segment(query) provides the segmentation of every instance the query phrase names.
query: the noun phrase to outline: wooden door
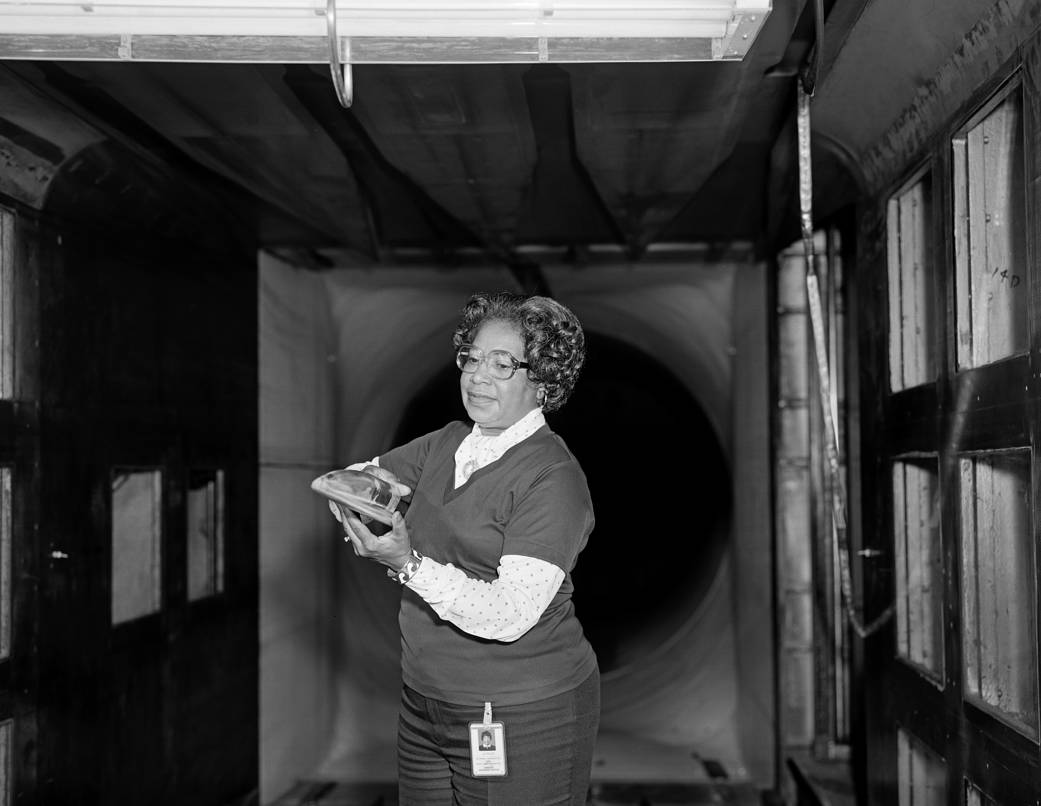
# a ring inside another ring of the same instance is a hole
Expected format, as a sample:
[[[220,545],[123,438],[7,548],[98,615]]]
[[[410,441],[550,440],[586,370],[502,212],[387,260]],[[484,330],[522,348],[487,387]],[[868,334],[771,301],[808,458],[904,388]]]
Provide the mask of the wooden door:
[[[1039,530],[1041,526],[1041,468],[1037,451],[1041,429],[1041,275],[1038,271],[1038,181],[1041,175],[1041,52],[1036,34],[937,131],[917,133],[931,145],[884,197],[866,206],[860,227],[864,236],[857,269],[858,309],[861,313],[863,460],[859,476],[865,517],[861,526],[866,546],[877,559],[865,562],[866,601],[875,612],[893,600],[897,611],[891,628],[865,642],[859,674],[863,687],[861,785],[871,804],[1006,806],[1041,802],[1041,721],[1039,663]]]
[[[153,232],[132,239],[91,227],[68,227],[58,236],[42,223],[27,221],[14,226],[25,237],[15,253],[16,276],[37,294],[27,370],[35,371],[31,397],[0,403],[0,504],[13,500],[12,542],[4,543],[5,522],[0,508],[0,593],[8,597],[4,559],[9,544],[14,627],[10,657],[3,657],[4,597],[0,601],[0,754],[6,724],[13,724],[14,738],[0,772],[10,769],[20,802],[76,806],[142,803],[222,806],[248,798],[257,788],[258,752],[256,275],[253,255],[215,252]]]

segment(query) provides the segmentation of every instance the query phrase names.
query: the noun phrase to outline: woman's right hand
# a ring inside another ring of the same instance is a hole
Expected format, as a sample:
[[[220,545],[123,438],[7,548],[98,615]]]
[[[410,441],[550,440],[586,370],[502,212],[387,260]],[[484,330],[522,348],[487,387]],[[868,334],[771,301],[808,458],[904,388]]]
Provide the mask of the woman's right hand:
[[[342,523],[345,535],[345,541],[351,544],[356,555],[378,562],[395,571],[401,568],[411,555],[411,541],[401,513],[395,511],[392,516],[391,530],[378,535],[369,530],[352,511],[346,509]]]

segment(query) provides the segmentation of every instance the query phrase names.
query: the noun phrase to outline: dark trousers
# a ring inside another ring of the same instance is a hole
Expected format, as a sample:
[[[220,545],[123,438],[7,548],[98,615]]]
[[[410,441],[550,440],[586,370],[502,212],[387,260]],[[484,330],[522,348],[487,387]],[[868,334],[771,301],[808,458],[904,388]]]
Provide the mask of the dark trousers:
[[[489,804],[493,806],[548,806],[553,803],[583,806],[586,802],[600,709],[600,678],[596,669],[582,684],[570,691],[540,701],[514,706],[493,707],[493,720],[504,722],[507,763],[507,776],[474,778],[472,772],[468,724],[483,720],[483,707],[457,705],[427,698],[405,686],[402,693],[398,737],[399,806],[441,806]]]

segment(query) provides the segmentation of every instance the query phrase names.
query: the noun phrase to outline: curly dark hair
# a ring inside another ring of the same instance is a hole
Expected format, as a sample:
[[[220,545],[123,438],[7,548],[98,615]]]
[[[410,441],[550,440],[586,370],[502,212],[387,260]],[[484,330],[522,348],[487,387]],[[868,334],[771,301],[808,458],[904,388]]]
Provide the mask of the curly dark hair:
[[[473,294],[466,304],[452,339],[454,349],[472,341],[481,325],[488,321],[503,321],[517,326],[525,345],[524,360],[529,364],[528,379],[544,388],[546,393],[542,406],[544,411],[550,412],[561,408],[570,396],[585,360],[585,338],[580,322],[570,309],[549,297],[541,296],[525,296],[508,292]]]

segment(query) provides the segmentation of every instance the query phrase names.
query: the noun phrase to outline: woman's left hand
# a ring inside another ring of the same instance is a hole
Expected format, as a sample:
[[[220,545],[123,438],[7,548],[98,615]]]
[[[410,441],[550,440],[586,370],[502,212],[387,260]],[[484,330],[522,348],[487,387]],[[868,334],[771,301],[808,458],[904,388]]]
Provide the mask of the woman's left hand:
[[[381,535],[374,534],[360,519],[355,512],[342,508],[341,512],[346,541],[352,544],[355,553],[359,556],[379,562],[395,571],[401,568],[409,558],[412,550],[411,543],[401,512],[393,512],[391,530]]]

